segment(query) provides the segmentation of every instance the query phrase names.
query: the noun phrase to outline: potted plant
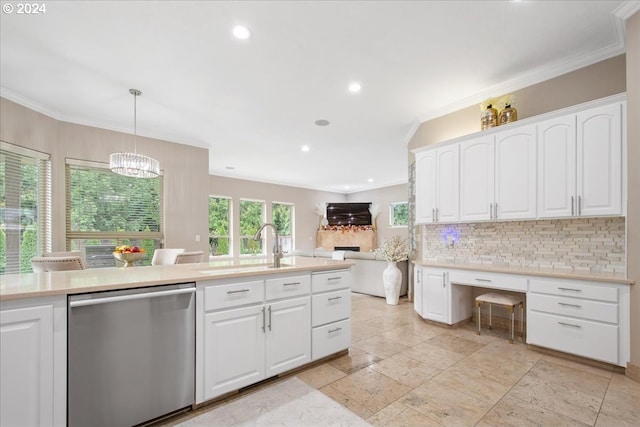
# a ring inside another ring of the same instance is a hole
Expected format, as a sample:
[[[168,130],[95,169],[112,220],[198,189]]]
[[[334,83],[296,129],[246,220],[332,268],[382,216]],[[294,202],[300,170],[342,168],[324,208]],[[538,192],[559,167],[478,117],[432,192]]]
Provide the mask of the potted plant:
[[[402,274],[396,263],[408,259],[407,239],[402,240],[399,236],[393,236],[391,239],[387,240],[378,248],[375,251],[376,256],[385,260],[388,264],[383,273],[383,282],[387,304],[392,305],[397,305],[399,301],[399,297],[402,280]]]

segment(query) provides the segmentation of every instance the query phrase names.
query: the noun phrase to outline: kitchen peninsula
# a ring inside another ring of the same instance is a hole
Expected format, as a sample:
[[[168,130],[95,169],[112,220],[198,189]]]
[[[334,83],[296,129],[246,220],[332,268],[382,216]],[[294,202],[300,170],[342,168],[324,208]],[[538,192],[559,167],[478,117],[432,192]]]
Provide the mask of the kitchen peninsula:
[[[351,345],[350,261],[301,257],[282,258],[282,268],[275,269],[263,262],[204,263],[146,267],[96,269],[1,276],[0,288],[0,327],[2,366],[2,424],[67,425],[67,362],[72,350],[67,351],[73,304],[78,297],[87,296],[78,305],[90,305],[92,297],[108,291],[126,290],[135,298],[163,285],[195,284],[195,361],[191,375],[195,376],[195,392],[188,406],[199,404],[346,349]],[[144,421],[166,414],[155,413]],[[153,360],[142,360],[145,365]],[[69,373],[74,368],[70,362]]]

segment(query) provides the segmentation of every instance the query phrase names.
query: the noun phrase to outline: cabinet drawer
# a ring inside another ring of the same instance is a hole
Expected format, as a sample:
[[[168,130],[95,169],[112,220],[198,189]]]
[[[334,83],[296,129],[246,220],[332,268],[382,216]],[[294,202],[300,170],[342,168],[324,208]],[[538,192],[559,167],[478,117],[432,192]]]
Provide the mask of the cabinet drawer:
[[[495,289],[501,289],[522,292],[527,292],[527,278],[522,276],[505,274],[458,270],[449,270],[449,282],[453,284],[461,284],[479,287],[485,287]]]
[[[611,363],[618,364],[618,326],[599,323],[583,320],[574,319],[556,315],[529,311],[527,318],[527,343]]]
[[[312,273],[312,292],[314,293],[338,290],[339,289],[350,288],[350,270],[339,270],[322,273]]]
[[[351,330],[350,319],[345,320],[318,327],[312,329],[312,359],[316,360],[348,348],[351,343]]]
[[[252,281],[250,282],[235,283],[227,284],[213,285],[205,287],[204,292],[204,310],[207,311],[225,308],[229,308],[238,306],[258,303],[262,303],[264,299],[264,281]]]
[[[616,287],[603,284],[597,284],[572,280],[534,279],[530,279],[530,288],[531,292],[582,298],[598,300],[610,302],[618,302],[618,290]]]
[[[294,276],[271,279],[267,279],[265,284],[266,300],[272,300],[291,297],[310,295],[311,281],[310,275],[305,275],[303,276]]]
[[[557,296],[533,293],[529,293],[527,297],[527,302],[529,309],[536,311],[542,311],[553,314],[557,314],[590,320],[606,322],[614,324],[618,324],[618,305],[614,303],[601,302]]]
[[[317,326],[345,319],[350,317],[351,307],[351,293],[349,289],[339,291],[314,295],[312,297],[312,326]]]

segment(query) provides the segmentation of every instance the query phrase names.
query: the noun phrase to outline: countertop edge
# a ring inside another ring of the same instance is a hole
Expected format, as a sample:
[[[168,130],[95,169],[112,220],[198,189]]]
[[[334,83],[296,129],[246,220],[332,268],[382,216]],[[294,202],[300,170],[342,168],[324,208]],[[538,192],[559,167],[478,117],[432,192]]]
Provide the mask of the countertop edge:
[[[529,276],[548,277],[563,279],[592,281],[618,284],[635,285],[635,280],[611,273],[601,273],[575,272],[560,270],[550,270],[522,267],[502,267],[471,264],[462,264],[416,261],[412,261],[414,265],[430,268],[440,268],[458,270],[465,270],[507,274],[512,274]]]

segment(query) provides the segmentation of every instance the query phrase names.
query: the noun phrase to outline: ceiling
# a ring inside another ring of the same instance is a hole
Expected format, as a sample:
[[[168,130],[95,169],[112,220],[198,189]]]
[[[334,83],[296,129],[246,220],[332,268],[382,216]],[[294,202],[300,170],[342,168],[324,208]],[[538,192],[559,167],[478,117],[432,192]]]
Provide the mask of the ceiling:
[[[4,9],[0,17],[0,84],[2,96],[60,120],[133,133],[133,100],[128,90],[135,87],[144,93],[137,101],[137,134],[209,149],[209,169],[211,174],[345,193],[407,182],[407,144],[421,122],[625,52],[623,15],[638,7],[638,1],[183,1],[47,1],[45,13],[26,15]],[[248,40],[236,40],[230,33],[235,24],[245,24],[253,34]],[[355,80],[363,86],[356,95],[346,88]],[[315,126],[315,120],[329,120],[329,126]]]

